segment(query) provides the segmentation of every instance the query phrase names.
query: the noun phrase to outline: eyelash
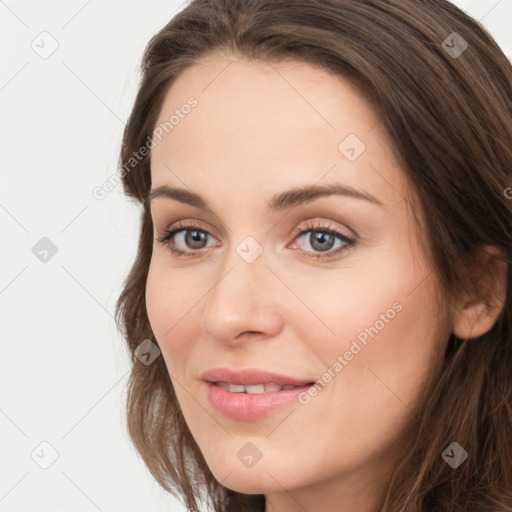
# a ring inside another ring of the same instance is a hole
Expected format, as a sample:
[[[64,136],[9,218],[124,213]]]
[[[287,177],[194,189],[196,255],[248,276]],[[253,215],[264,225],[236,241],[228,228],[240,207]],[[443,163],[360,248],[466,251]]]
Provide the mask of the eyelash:
[[[356,244],[356,240],[347,236],[334,228],[329,224],[315,226],[311,224],[307,224],[305,229],[298,228],[294,231],[295,239],[311,231],[325,233],[341,239],[346,245],[336,250],[326,251],[315,256],[311,255],[310,251],[300,250],[301,255],[314,260],[321,260],[331,258],[346,249],[350,249]],[[186,259],[196,257],[194,254],[202,251],[200,250],[184,251],[177,249],[170,243],[175,234],[182,231],[197,231],[209,234],[206,230],[202,229],[198,226],[189,224],[182,222],[178,222],[172,230],[164,230],[164,234],[156,240],[166,246],[172,254],[178,257]]]

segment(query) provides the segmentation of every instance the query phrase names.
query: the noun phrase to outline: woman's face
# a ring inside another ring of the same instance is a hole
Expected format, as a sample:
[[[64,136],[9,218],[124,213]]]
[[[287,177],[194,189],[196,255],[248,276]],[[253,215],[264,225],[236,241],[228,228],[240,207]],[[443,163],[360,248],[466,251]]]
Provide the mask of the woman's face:
[[[151,157],[152,191],[164,186],[184,191],[180,194],[160,192],[150,201],[155,237],[146,290],[147,312],[188,426],[212,473],[224,486],[245,493],[264,493],[274,501],[314,510],[320,496],[323,504],[360,499],[366,508],[380,498],[376,490],[355,498],[362,487],[384,482],[399,454],[394,446],[415,410],[424,385],[443,352],[434,336],[438,322],[433,275],[424,260],[405,198],[407,189],[404,174],[389,147],[376,114],[355,88],[343,79],[301,62],[270,64],[214,56],[185,71],[170,88],[158,120]],[[231,391],[203,380],[203,373],[216,368],[275,372],[306,386],[278,391],[256,385],[276,381],[262,374],[241,383],[244,376],[210,375],[208,380],[234,383]],[[176,227],[180,230],[164,243],[157,240]],[[170,247],[191,256],[171,254]],[[245,382],[256,387],[236,387]]]

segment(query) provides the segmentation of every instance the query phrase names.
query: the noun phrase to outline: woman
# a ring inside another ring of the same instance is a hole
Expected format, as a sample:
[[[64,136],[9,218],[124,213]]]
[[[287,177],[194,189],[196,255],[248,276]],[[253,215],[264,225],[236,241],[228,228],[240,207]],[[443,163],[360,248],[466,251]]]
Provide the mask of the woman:
[[[151,39],[143,59],[143,78],[124,136],[120,164],[125,192],[143,205],[139,251],[117,305],[117,318],[133,357],[128,404],[128,428],[134,444],[157,481],[194,511],[210,504],[215,511],[506,511],[512,508],[512,352],[510,274],[512,252],[512,66],[490,35],[474,20],[447,1],[391,0],[194,0]]]

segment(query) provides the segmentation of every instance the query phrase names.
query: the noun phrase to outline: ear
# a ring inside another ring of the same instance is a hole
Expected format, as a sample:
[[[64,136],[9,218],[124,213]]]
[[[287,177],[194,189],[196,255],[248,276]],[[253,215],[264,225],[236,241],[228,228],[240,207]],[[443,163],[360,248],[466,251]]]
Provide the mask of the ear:
[[[475,292],[473,296],[464,298],[456,311],[453,322],[453,333],[457,338],[465,340],[478,337],[490,331],[503,309],[506,300],[507,288],[507,277],[508,267],[503,254],[499,249],[491,246],[485,246],[482,251],[482,255],[475,270],[474,283]]]

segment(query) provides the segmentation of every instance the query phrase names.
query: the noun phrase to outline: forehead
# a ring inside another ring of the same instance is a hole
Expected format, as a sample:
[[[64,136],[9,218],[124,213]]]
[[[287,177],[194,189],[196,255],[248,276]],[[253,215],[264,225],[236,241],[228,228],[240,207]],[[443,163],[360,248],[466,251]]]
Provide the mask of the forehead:
[[[205,59],[184,71],[174,82],[168,92],[155,127],[167,127],[152,150],[151,163],[152,187],[164,184],[188,186],[207,196],[211,190],[225,189],[227,194],[235,185],[238,194],[255,195],[257,191],[281,190],[287,187],[315,183],[344,182],[353,186],[367,189],[386,203],[395,203],[404,189],[403,174],[382,130],[378,115],[352,83],[321,68],[297,61],[274,63],[216,55]],[[193,108],[186,107],[192,97],[196,103]]]

